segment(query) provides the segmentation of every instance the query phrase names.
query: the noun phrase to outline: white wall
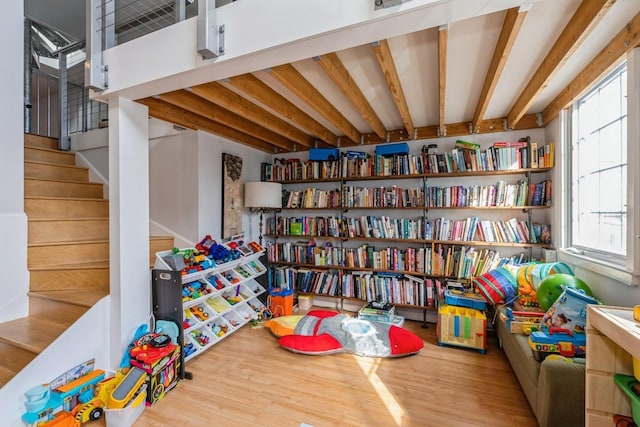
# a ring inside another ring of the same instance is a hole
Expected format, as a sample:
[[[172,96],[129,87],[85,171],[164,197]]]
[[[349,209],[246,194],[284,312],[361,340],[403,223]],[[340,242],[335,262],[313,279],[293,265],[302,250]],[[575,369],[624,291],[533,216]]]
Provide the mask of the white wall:
[[[150,219],[166,227],[191,241],[198,239],[198,182],[197,178],[198,158],[198,145],[196,132],[186,131],[179,134],[153,140],[150,144],[149,156],[150,168],[150,184],[149,188],[150,204]]]
[[[178,235],[180,241],[185,240],[193,244],[209,233],[215,238],[221,238],[222,201],[222,152],[243,157],[243,182],[260,180],[260,162],[270,162],[272,157],[268,154],[204,132],[185,131],[178,134],[155,138],[150,145],[150,219],[162,229]],[[257,217],[245,210],[243,217],[243,227],[248,238],[257,239],[258,233]]]
[[[23,116],[24,106],[22,65],[23,61],[23,2],[10,2],[3,6],[3,12],[0,16],[0,26],[3,30],[3,36],[0,41],[0,51],[3,55],[3,59],[0,63],[0,74],[2,78],[0,84],[0,123],[3,135],[0,145],[0,181],[3,185],[0,195],[0,239],[3,243],[0,247],[0,269],[2,276],[0,283],[0,322],[27,315],[28,305],[26,293],[28,288],[27,251],[27,219],[24,213],[24,171]]]
[[[630,306],[640,303],[640,287],[627,285],[610,277],[610,275],[597,273],[583,268],[576,264],[574,258],[570,258],[558,251],[558,260],[565,261],[573,267],[575,274],[589,285],[595,296],[607,305]],[[556,166],[553,172],[553,187],[554,193],[553,197],[554,215],[552,229],[552,237],[554,242],[558,242],[556,248],[566,244],[560,231],[570,225],[565,219],[564,211],[561,205],[561,200],[566,200],[569,183],[561,160],[565,154],[565,148],[563,144],[563,136],[560,118],[555,118],[545,129],[546,140],[556,142]],[[635,165],[636,169],[640,165]]]

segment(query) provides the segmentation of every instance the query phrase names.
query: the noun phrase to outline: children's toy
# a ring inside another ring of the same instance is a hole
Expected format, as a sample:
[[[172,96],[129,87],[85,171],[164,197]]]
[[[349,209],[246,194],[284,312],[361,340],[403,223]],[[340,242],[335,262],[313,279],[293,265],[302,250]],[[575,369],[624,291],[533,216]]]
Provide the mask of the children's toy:
[[[95,398],[94,387],[106,377],[104,371],[97,369],[67,383],[51,388],[50,384],[39,385],[30,389],[25,392],[26,401],[25,406],[27,412],[22,416],[22,420],[29,426],[44,426],[63,425],[76,427],[87,421],[100,419],[104,411],[105,401]]]
[[[538,286],[536,295],[540,306],[545,311],[549,309],[562,293],[565,288],[575,288],[583,291],[583,293],[589,296],[593,296],[592,291],[586,283],[580,279],[572,275],[566,274],[552,274],[541,280]]]
[[[453,305],[461,307],[465,307],[472,308],[478,310],[486,310],[486,300],[478,294],[456,290],[446,290],[444,294],[445,298],[445,304]]]
[[[438,309],[437,334],[439,346],[447,345],[470,348],[478,350],[482,353],[485,353],[487,348],[486,335],[486,316],[482,311],[470,308],[441,304]]]
[[[560,296],[546,312],[541,321],[543,329],[545,328],[549,329],[553,327],[566,329],[578,334],[585,334],[587,307],[588,304],[599,304],[596,299],[585,294],[583,292],[573,288],[566,287]]]
[[[515,333],[529,335],[533,332],[541,330],[541,322],[545,313],[541,311],[516,311],[509,307],[505,310],[506,320],[506,324],[507,328],[511,333]]]
[[[640,382],[633,376],[618,374],[614,374],[614,380],[617,386],[628,396],[630,400],[633,419],[636,425],[640,425]]]
[[[128,405],[139,392],[140,388],[144,386],[146,378],[146,372],[134,366],[124,374],[117,375],[114,379],[115,384],[107,398],[107,406],[112,409],[121,409]]]
[[[320,310],[312,310],[305,316],[285,316],[265,322],[265,325],[273,330],[272,325],[288,325],[278,328],[279,339],[278,343],[283,347],[293,352],[314,355],[340,353],[346,352],[369,357],[400,357],[418,353],[424,346],[422,339],[406,329],[384,323],[372,322],[353,318],[345,314],[332,311]]]
[[[566,357],[584,357],[586,350],[586,334],[576,334],[567,329],[553,327],[546,331],[538,331],[532,332],[529,336],[529,345],[532,350],[534,358],[539,361],[544,360],[549,354],[559,354]]]
[[[139,368],[146,373],[147,397],[147,405],[150,406],[156,403],[170,390],[177,385],[180,376],[181,350],[180,346],[173,344],[169,338],[168,342],[164,341],[161,343],[151,340],[146,344],[142,344],[143,349],[138,349],[132,350],[133,353],[131,362],[132,366]],[[154,343],[159,346],[155,348]]]

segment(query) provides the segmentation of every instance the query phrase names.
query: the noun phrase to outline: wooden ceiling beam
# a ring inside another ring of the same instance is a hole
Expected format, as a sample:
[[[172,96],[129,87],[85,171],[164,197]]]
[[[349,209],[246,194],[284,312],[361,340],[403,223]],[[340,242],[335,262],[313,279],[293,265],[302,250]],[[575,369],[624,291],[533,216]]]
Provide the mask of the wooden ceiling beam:
[[[448,34],[448,25],[443,25],[439,27],[438,38],[438,73],[439,103],[439,121],[438,128],[440,136],[446,136],[445,117],[445,105],[446,83],[446,69]]]
[[[372,48],[387,83],[387,84],[409,137],[413,139],[415,131],[414,126],[406,100],[393,58],[387,40],[381,40],[372,44]]]
[[[191,88],[192,93],[245,118],[285,137],[305,147],[310,147],[314,146],[314,138],[292,125],[217,82],[212,82],[196,86]]]
[[[159,99],[151,98],[145,98],[136,101],[149,107],[149,116],[172,123],[188,129],[195,129],[205,131],[225,138],[238,143],[272,154],[276,152],[275,148],[272,144],[241,132],[228,126],[221,124],[179,107],[174,106]]]
[[[478,132],[483,118],[489,103],[492,97],[505,65],[508,59],[525,17],[530,8],[518,7],[507,9],[503,24],[483,86],[475,111],[472,122],[472,128],[473,132]]]
[[[194,94],[190,93],[186,90],[179,90],[159,95],[159,99],[176,106],[209,119],[265,141],[277,147],[289,152],[295,150],[295,143],[272,131],[249,121],[245,118],[218,106]]]
[[[512,108],[507,117],[509,128],[513,128],[530,107],[553,76],[581,44],[595,27],[608,10],[615,0],[583,0],[555,43],[532,77]]]
[[[616,66],[618,65],[625,54],[632,49],[640,45],[640,13],[638,13],[592,60],[556,97],[543,111],[543,126],[548,125],[552,120],[556,118],[561,110],[566,108],[587,91],[591,85],[603,77]]]
[[[357,85],[336,53],[329,53],[318,57],[314,58],[327,75],[341,91],[349,101],[350,101],[373,130],[376,135],[385,140],[387,132],[385,127],[360,89]]]
[[[401,142],[410,139],[405,129],[393,130],[389,132],[389,139],[383,138],[379,138],[375,133],[371,133],[363,135],[363,144],[369,145],[390,142]],[[508,130],[506,117],[504,118],[485,119],[480,122],[477,133],[483,134],[488,133],[503,132]],[[447,131],[447,136],[468,136],[472,134],[470,131],[471,127],[471,122],[455,123],[445,124]],[[440,124],[424,126],[415,128],[416,140],[440,138],[439,129]],[[526,114],[521,119],[515,129],[522,130],[540,128],[537,114]]]
[[[252,74],[245,74],[229,78],[229,83],[241,91],[294,123],[301,128],[332,146],[338,146],[338,139],[336,135],[270,87]]]
[[[360,144],[360,132],[346,118],[346,117],[325,98],[292,64],[284,64],[279,66],[273,67],[267,72],[291,91],[304,102],[310,106],[343,133],[345,137],[349,139],[354,143]]]

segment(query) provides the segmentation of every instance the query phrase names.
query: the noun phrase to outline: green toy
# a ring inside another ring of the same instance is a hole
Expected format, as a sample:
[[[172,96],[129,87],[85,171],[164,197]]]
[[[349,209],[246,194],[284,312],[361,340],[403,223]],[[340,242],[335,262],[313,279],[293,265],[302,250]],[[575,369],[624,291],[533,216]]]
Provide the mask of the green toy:
[[[588,296],[594,296],[589,286],[582,280],[574,276],[567,274],[552,274],[543,279],[539,282],[536,294],[540,308],[542,308],[546,312],[560,296],[562,293],[565,287],[569,287],[581,290]]]

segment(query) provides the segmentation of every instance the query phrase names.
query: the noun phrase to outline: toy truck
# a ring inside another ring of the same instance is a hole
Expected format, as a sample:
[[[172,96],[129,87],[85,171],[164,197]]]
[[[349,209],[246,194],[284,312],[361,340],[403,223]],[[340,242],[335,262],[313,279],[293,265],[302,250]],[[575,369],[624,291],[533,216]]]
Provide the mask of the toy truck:
[[[549,354],[558,354],[562,356],[573,358],[574,357],[585,357],[586,347],[586,335],[581,333],[575,333],[568,329],[552,327],[547,332],[541,331],[532,332],[528,341],[533,353],[534,358],[538,361],[543,361]]]
[[[48,384],[39,385],[28,390],[25,394],[26,399],[25,406],[27,412],[22,416],[22,420],[29,426],[49,427],[54,426],[70,426],[77,427],[87,421],[100,419],[104,412],[105,401],[94,396],[94,387],[106,378],[103,370],[95,370],[61,386],[51,389]]]

